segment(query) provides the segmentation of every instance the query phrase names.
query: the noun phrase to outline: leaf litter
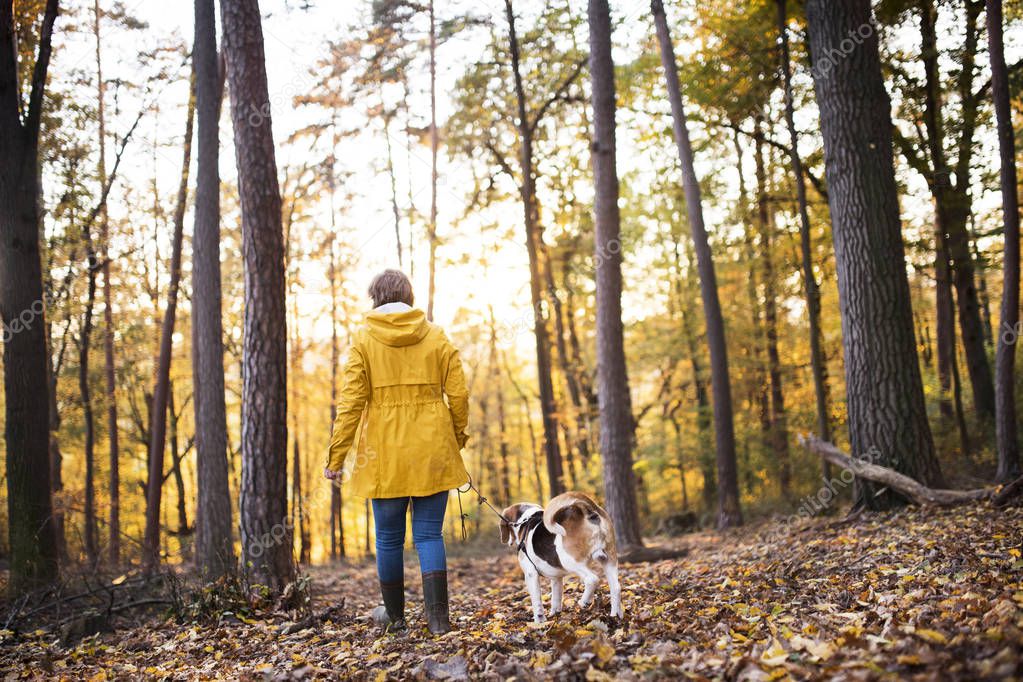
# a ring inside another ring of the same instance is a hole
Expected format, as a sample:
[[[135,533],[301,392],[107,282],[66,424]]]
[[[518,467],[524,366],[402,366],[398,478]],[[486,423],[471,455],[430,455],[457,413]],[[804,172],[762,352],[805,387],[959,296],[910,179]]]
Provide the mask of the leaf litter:
[[[589,610],[576,605],[582,588],[571,578],[566,587],[566,610],[541,625],[533,624],[521,573],[512,553],[498,550],[480,558],[450,558],[453,633],[433,639],[423,625],[420,588],[414,566],[407,566],[409,633],[379,637],[367,615],[377,601],[375,575],[372,564],[311,567],[313,616],[298,619],[280,611],[255,609],[242,617],[227,613],[208,623],[154,614],[63,647],[57,634],[44,627],[30,632],[0,631],[0,671],[6,679],[102,680],[135,678],[276,680],[347,679],[531,680],[690,679],[782,680],[787,679],[1020,679],[1023,669],[1023,508],[994,510],[984,504],[952,509],[911,509],[841,521],[815,520],[790,526],[774,522],[723,533],[701,532],[678,541],[690,550],[685,558],[621,567],[625,618],[610,620],[605,585]]]

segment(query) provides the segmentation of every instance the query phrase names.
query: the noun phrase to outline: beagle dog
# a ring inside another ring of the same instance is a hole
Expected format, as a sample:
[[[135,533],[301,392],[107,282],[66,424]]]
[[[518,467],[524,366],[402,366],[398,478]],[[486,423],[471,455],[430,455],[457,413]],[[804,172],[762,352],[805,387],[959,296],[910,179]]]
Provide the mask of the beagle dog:
[[[585,589],[579,604],[585,607],[590,605],[602,574],[607,580],[610,590],[612,617],[621,617],[622,609],[614,529],[609,514],[587,495],[577,492],[568,492],[553,498],[545,508],[529,503],[518,503],[503,510],[500,528],[502,543],[518,548],[518,560],[523,571],[532,606],[534,623],[544,622],[540,583],[541,575],[551,580],[550,616],[562,610],[563,578],[571,573],[582,580]]]

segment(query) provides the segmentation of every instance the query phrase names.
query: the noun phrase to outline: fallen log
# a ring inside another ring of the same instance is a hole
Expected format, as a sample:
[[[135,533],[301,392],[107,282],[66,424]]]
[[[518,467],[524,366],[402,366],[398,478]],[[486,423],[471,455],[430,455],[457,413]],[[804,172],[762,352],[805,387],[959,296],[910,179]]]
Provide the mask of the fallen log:
[[[886,467],[853,458],[841,451],[835,446],[812,435],[800,436],[799,441],[802,446],[835,466],[848,470],[856,476],[887,486],[901,494],[916,504],[923,506],[949,506],[991,499],[996,491],[991,488],[964,490],[932,489],[903,474]]]
[[[1000,491],[992,497],[992,502],[995,507],[1002,507],[1008,505],[1015,497],[1023,495],[1023,476],[1021,476],[1014,481],[1002,487]]]

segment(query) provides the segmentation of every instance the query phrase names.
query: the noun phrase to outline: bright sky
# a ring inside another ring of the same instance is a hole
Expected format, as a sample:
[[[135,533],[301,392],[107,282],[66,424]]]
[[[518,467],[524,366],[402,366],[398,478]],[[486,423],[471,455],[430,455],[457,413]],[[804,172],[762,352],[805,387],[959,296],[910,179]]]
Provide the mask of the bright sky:
[[[467,165],[449,160],[443,146],[440,152],[439,235],[444,242],[438,252],[436,318],[442,325],[451,326],[460,308],[469,310],[482,322],[492,304],[500,324],[515,342],[530,347],[531,315],[528,287],[528,269],[521,227],[521,208],[515,205],[489,215],[471,216],[454,226],[464,207],[471,180]],[[317,80],[309,71],[323,55],[326,41],[345,38],[345,26],[365,21],[348,8],[368,14],[369,2],[342,3],[320,2],[305,10],[294,0],[262,0],[261,4],[273,125],[279,169],[301,165],[308,144],[285,144],[289,134],[321,117],[312,107],[293,107],[293,98],[309,91]],[[346,270],[349,291],[362,292],[374,271],[398,265],[389,184],[383,171],[387,153],[381,124],[355,138],[343,140],[338,151],[338,172],[352,171],[342,190],[355,198],[346,203],[339,191],[337,217],[342,239],[357,246],[358,266]],[[125,154],[118,187],[114,187],[111,210],[116,216],[118,200],[128,191],[134,203],[147,201],[155,169],[158,190],[168,199],[176,190],[181,164],[180,144],[186,88],[184,79],[148,96],[157,102],[156,110],[146,116]],[[139,83],[155,67],[140,67],[140,53],[175,44],[191,45],[193,31],[191,2],[124,1],[126,13],[149,24],[142,32],[108,24],[103,25],[104,76],[107,83],[119,79]],[[407,149],[405,135],[395,126],[391,133],[399,194],[404,201],[410,193],[421,217],[430,213],[430,152],[426,144]],[[441,46],[438,53],[438,119],[442,124],[451,111],[450,90],[480,46],[457,39]],[[58,33],[53,72],[68,74],[79,68],[82,80],[94,78],[95,56],[91,34]],[[319,312],[326,309],[326,274],[317,264],[303,269],[299,308],[313,321],[314,334],[328,334],[328,323]],[[138,93],[108,85],[108,134],[118,139],[131,124],[141,104]],[[427,306],[427,244],[420,224],[415,227],[413,277],[419,306]],[[616,18],[624,21],[620,31],[645,30],[648,5],[644,0],[624,0],[616,4]],[[221,176],[233,182],[235,171],[227,100],[221,124]],[[495,11],[487,2],[463,1],[438,3],[439,17],[471,12],[481,16]],[[424,127],[429,120],[426,75],[412,85],[412,109]],[[91,30],[93,0],[74,0],[62,21],[78,21]],[[503,228],[514,227],[514,240],[479,237],[483,224],[496,222]],[[341,127],[363,127],[365,108],[361,105],[340,119]],[[330,224],[326,201],[315,218],[323,228]],[[182,58],[167,59],[183,77],[188,67]],[[568,0],[576,12],[585,13],[585,2]],[[406,223],[401,236],[406,249],[410,240]],[[112,157],[117,144],[108,141],[108,157]],[[191,215],[186,217],[186,233],[191,232]],[[628,134],[622,134],[622,147],[628,145]],[[459,315],[459,327],[470,321]],[[111,0],[101,0],[101,6],[108,8]],[[225,222],[238,216],[224,215]],[[503,25],[503,10],[497,20]]]

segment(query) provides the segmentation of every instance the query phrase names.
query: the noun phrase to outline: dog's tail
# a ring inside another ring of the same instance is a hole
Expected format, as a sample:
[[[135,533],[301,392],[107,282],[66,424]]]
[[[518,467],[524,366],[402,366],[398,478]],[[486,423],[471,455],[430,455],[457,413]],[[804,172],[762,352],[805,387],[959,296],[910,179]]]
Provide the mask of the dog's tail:
[[[548,530],[556,535],[566,536],[567,532],[566,525],[586,520],[602,526],[608,525],[607,513],[590,497],[580,492],[568,492],[557,496],[550,501],[545,508],[543,521]]]

